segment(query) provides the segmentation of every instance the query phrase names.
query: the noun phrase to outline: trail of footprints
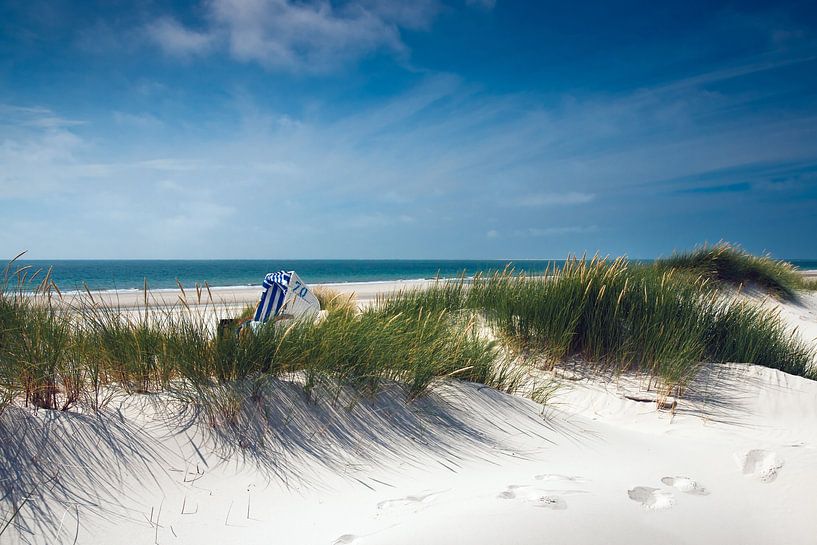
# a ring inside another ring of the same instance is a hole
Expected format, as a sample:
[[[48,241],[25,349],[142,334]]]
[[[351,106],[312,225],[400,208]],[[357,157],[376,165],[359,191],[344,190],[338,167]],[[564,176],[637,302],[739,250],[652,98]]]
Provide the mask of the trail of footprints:
[[[378,511],[387,511],[401,508],[418,509],[424,504],[426,504],[432,501],[438,496],[447,490],[443,490],[441,491],[428,491],[420,494],[410,495],[400,498],[381,501],[377,505]]]
[[[641,504],[644,509],[651,510],[661,510],[668,509],[675,505],[675,500],[674,495],[670,492],[651,487],[641,486],[637,486],[627,491],[630,499]]]
[[[588,493],[588,491],[580,489],[566,489],[558,490],[542,488],[530,485],[510,485],[496,497],[500,499],[511,500],[520,500],[534,506],[555,510],[562,510],[567,509],[567,502],[565,496]],[[639,503],[647,510],[662,510],[671,508],[676,502],[675,497],[672,491],[646,486],[637,486],[627,491],[630,499]],[[661,483],[680,492],[692,495],[708,495],[708,491],[693,479],[683,476],[666,476],[661,479]],[[587,482],[582,477],[553,474],[544,474],[533,477],[538,481],[553,482],[578,483]]]
[[[567,510],[567,502],[563,496],[586,493],[588,491],[576,489],[567,489],[561,490],[547,489],[531,485],[510,485],[496,497],[505,500],[520,500],[534,506],[554,510]],[[542,474],[534,476],[536,481],[581,483],[586,482],[582,477],[554,474]]]
[[[705,488],[701,486],[695,481],[687,477],[678,476],[676,477],[662,477],[661,482],[665,485],[672,487],[682,492],[694,495],[708,495],[709,493]]]
[[[763,483],[773,482],[777,477],[784,464],[783,459],[775,452],[762,449],[751,449],[746,451],[739,451],[734,454],[735,462],[742,473]],[[643,486],[637,486],[627,491],[630,499],[641,504],[646,510],[661,510],[671,508],[675,503],[675,497],[672,491]],[[709,495],[708,490],[691,478],[682,476],[666,476],[661,479],[661,483],[680,492],[692,495]]]
[[[649,510],[663,510],[668,509],[674,506],[676,502],[675,496],[673,492],[669,490],[663,490],[656,488],[644,486],[636,486],[628,491],[628,497],[632,500],[641,504],[644,509]],[[692,495],[707,495],[710,493],[706,489],[693,479],[683,476],[666,476],[661,479],[661,483],[680,492]]]
[[[672,508],[676,503],[675,492],[696,496],[705,496],[710,493],[706,488],[692,478],[685,476],[665,476],[659,480],[664,486],[673,490],[644,486],[637,486],[627,491],[629,499],[638,503],[646,510],[664,510]],[[497,495],[497,499],[522,501],[533,506],[555,511],[566,510],[568,506],[565,496],[589,493],[585,489],[555,489],[532,485],[516,485],[512,484]],[[734,457],[740,471],[744,474],[765,483],[774,481],[783,465],[783,459],[774,452],[761,449],[752,449],[747,451],[735,452]],[[418,494],[379,502],[376,507],[379,512],[407,508],[414,511],[433,501],[448,490],[428,491]],[[544,483],[565,483],[578,484],[587,482],[583,477],[558,474],[540,474],[534,476],[534,480]],[[352,534],[340,535],[332,545],[344,545],[353,543],[359,536]]]
[[[774,481],[777,477],[779,472],[783,466],[783,459],[774,452],[761,449],[754,449],[746,451],[738,452],[734,455],[736,463],[744,475],[748,475],[766,483]]]

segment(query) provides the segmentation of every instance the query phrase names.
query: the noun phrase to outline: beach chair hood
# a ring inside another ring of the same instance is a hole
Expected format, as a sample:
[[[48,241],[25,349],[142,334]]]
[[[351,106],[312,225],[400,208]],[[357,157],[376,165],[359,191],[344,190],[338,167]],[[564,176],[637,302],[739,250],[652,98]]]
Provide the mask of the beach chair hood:
[[[317,315],[320,310],[320,303],[311,290],[294,271],[280,271],[267,274],[262,284],[263,290],[253,320],[255,322],[266,322],[272,318],[283,316],[295,318],[313,317]]]

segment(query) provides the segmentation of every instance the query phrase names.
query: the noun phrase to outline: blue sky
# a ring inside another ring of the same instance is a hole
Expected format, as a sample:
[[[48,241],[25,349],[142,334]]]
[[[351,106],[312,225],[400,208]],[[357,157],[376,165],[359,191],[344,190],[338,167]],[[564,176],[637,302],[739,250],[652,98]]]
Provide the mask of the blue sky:
[[[9,257],[24,249],[33,258],[555,258],[582,252],[650,257],[721,239],[786,258],[817,258],[817,10],[812,3],[693,2],[520,2],[509,0],[348,0],[343,2],[271,0],[209,0],[178,3],[33,1],[0,1],[0,255]]]

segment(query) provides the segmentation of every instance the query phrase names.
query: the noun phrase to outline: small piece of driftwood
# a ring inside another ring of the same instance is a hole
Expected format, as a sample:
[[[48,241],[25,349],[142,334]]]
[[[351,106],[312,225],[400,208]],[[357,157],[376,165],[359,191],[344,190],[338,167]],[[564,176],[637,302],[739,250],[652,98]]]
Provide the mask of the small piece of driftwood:
[[[658,394],[644,393],[639,393],[637,394],[624,394],[624,398],[638,402],[655,403],[660,410],[675,410],[677,406],[677,400],[672,397],[659,398]]]

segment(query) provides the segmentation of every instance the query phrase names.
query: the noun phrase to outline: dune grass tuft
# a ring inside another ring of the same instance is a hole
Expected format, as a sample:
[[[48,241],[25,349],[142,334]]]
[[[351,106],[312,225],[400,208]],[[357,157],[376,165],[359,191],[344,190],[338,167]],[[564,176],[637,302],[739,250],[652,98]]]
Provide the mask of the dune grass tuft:
[[[288,371],[304,371],[308,391],[319,381],[328,379],[340,385],[351,385],[368,394],[374,393],[383,381],[394,381],[403,385],[409,399],[421,395],[437,377],[451,377],[482,382],[486,380],[495,359],[495,351],[491,343],[480,338],[475,332],[473,324],[454,319],[445,312],[393,313],[374,308],[358,312],[330,312],[326,319],[316,324],[295,323],[288,328],[275,356],[286,363]]]
[[[325,286],[317,286],[312,290],[319,302],[322,310],[326,310],[328,312],[356,310],[358,305],[354,294],[344,294]]]
[[[483,277],[478,276],[469,283],[458,281],[436,283],[426,290],[401,293],[381,301],[383,308],[408,312],[424,309],[483,315],[501,340],[512,352],[537,355],[551,366],[570,358],[580,357],[590,365],[617,370],[634,370],[651,374],[667,389],[686,384],[705,360],[754,363],[805,376],[813,376],[814,351],[801,343],[773,312],[748,304],[726,304],[721,302],[714,283],[707,274],[698,276],[672,268],[631,263],[626,260],[581,259],[571,258],[561,268],[551,267],[542,277],[530,277],[508,270]]]
[[[788,373],[817,379],[817,371],[812,366],[814,358],[814,351],[802,342],[787,329],[778,313],[746,302],[737,301],[730,303],[722,303],[713,307],[705,332],[706,354],[709,359],[720,362],[747,362],[781,370]]]
[[[776,260],[767,255],[755,256],[737,246],[726,243],[720,243],[713,246],[702,246],[689,252],[675,254],[668,258],[657,260],[656,267],[663,269],[672,269],[689,272],[695,275],[704,276],[716,282],[734,285],[756,285],[785,299],[794,299],[798,291],[807,287],[801,273],[792,265],[784,261]]]

